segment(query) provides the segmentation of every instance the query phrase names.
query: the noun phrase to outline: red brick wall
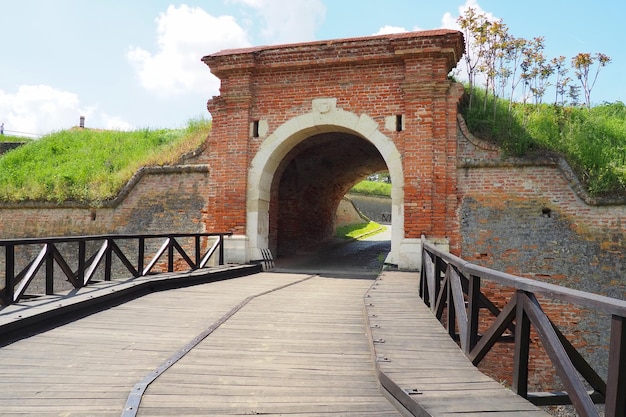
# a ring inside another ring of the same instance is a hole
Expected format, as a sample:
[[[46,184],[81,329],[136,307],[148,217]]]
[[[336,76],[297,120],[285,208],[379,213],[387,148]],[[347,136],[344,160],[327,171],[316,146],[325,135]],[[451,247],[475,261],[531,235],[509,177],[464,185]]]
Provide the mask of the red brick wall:
[[[422,235],[451,238],[453,248],[459,248],[458,225],[455,219],[456,206],[456,128],[455,117],[462,88],[448,80],[447,76],[463,52],[462,35],[458,32],[442,30],[416,33],[229,51],[215,54],[204,58],[211,71],[222,80],[220,95],[209,102],[208,108],[213,118],[213,132],[209,141],[211,173],[213,188],[206,218],[207,228],[227,229],[245,234],[245,195],[237,191],[245,190],[247,167],[259,148],[262,138],[250,138],[249,125],[256,120],[267,120],[270,134],[287,121],[311,112],[311,100],[318,98],[337,98],[337,108],[358,115],[364,114],[377,121],[380,130],[390,137],[401,154],[404,171],[404,199],[405,237],[418,238]],[[398,132],[385,131],[385,117],[404,115],[405,130]],[[274,215],[282,211],[272,200]],[[276,230],[270,229],[270,237],[278,235]]]

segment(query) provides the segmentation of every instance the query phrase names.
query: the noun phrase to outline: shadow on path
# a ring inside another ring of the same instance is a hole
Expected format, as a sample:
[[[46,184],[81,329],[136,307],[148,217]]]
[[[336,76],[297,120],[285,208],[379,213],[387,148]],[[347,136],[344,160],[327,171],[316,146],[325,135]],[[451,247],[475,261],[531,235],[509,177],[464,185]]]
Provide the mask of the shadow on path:
[[[385,259],[391,248],[391,230],[390,226],[385,226],[385,231],[363,239],[346,241],[341,239],[333,239],[324,243],[318,250],[301,253],[276,260],[276,267],[273,272],[282,272],[316,274],[322,276],[359,278],[366,279],[375,279],[382,270]]]

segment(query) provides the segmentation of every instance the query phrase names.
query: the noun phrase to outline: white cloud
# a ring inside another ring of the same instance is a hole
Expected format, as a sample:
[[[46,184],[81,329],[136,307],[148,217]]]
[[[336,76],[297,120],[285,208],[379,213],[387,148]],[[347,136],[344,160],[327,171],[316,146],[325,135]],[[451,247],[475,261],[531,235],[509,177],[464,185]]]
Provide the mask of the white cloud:
[[[392,25],[387,25],[382,27],[372,36],[383,35],[400,33],[404,33],[409,32],[409,30],[403,27],[391,26]],[[425,29],[416,26],[411,29],[411,31],[421,31]]]
[[[114,116],[104,113],[100,116],[103,124],[103,128],[108,130],[127,131],[131,131],[137,128],[135,126],[121,118],[117,116]],[[86,127],[89,127],[88,123]]]
[[[387,25],[382,27],[377,31],[377,32],[373,34],[374,36],[398,33],[404,33],[409,31],[403,27],[399,27]]]
[[[466,0],[465,4],[458,7],[458,15],[454,16],[451,12],[446,12],[442,18],[442,28],[458,30],[461,30],[459,25],[457,22],[458,17],[464,14],[469,8],[473,8],[477,14],[481,14],[486,16],[488,20],[493,21],[498,20],[492,13],[484,11],[479,4],[477,0]]]
[[[207,67],[200,61],[203,56],[224,49],[250,46],[245,30],[237,24],[234,18],[229,16],[214,17],[200,8],[183,5],[177,7],[170,5],[165,13],[161,13],[157,19],[157,50],[154,54],[140,47],[131,47],[126,56],[133,65],[143,87],[160,97],[169,97],[185,93],[198,93],[208,97],[217,93],[220,82],[212,75]]]
[[[21,85],[15,93],[0,91],[0,114],[2,118],[0,122],[5,124],[5,133],[11,135],[37,137],[44,134],[69,128],[79,125],[81,116],[86,117],[86,125],[101,128],[121,128],[125,130],[132,129],[131,125],[120,118],[107,115],[98,112],[96,107],[81,105],[79,98],[75,93],[64,91],[45,85]]]
[[[307,41],[311,41],[315,39],[315,31],[325,18],[326,8],[321,0],[230,0],[229,3],[240,4],[252,8],[261,17],[262,23],[261,33],[266,42],[273,44],[302,42]]]
[[[23,85],[18,88],[17,92],[11,94],[0,90],[0,114],[6,115],[1,122],[5,123],[5,131],[9,134],[16,132],[32,134],[43,134],[52,131],[70,127],[78,124],[81,112],[79,100],[76,94],[60,90],[44,85]]]

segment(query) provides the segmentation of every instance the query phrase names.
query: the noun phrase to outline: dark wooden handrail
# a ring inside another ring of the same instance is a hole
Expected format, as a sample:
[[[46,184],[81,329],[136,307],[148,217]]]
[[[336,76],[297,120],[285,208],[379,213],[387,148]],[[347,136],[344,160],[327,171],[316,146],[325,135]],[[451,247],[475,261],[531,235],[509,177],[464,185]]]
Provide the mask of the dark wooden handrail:
[[[154,273],[155,268],[164,256],[167,273],[176,271],[175,259],[179,259],[186,270],[194,270],[206,267],[212,257],[217,255],[217,264],[224,265],[224,237],[233,234],[229,232],[214,233],[141,234],[127,234],[11,239],[0,240],[0,250],[4,250],[4,286],[0,291],[0,304],[7,305],[17,302],[21,299],[42,267],[45,275],[45,294],[54,294],[55,273],[60,272],[60,275],[68,280],[75,289],[89,285],[97,272],[101,271],[105,281],[111,280],[113,260],[117,259],[134,278]],[[160,248],[147,259],[146,247],[148,242],[153,243],[154,240],[162,241]],[[132,262],[123,249],[122,241],[128,245],[129,240],[137,250]],[[71,246],[74,252],[68,261],[59,250],[60,245]],[[17,256],[26,257],[26,266],[17,272]],[[183,239],[190,239],[194,242],[189,249],[179,242]],[[88,257],[88,244],[94,249]],[[25,247],[29,253],[17,252]],[[75,270],[69,266],[73,263],[77,265]],[[34,256],[30,253],[34,250],[38,253]]]
[[[572,404],[580,416],[588,417],[601,415],[595,404],[605,404],[605,417],[626,417],[626,301],[563,287],[501,272],[470,263],[437,247],[422,237],[422,262],[420,282],[420,295],[440,321],[444,319],[449,335],[458,340],[461,348],[474,365],[478,365],[496,343],[508,334],[514,341],[512,388],[514,392],[538,405],[559,405]],[[611,324],[608,370],[608,377],[605,382],[542,310],[537,294],[549,300],[567,303],[610,314]],[[528,393],[528,369],[531,327],[535,330],[566,391],[551,393]],[[510,289],[512,295],[507,305],[501,309],[495,305],[481,289],[482,279]],[[495,318],[488,328],[479,332],[481,308],[488,310]]]

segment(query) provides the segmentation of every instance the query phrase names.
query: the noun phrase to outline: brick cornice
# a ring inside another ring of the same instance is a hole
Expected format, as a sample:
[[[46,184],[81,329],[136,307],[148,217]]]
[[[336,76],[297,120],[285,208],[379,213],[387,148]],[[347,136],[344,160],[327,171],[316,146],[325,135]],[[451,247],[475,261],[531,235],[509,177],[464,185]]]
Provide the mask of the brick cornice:
[[[213,74],[221,78],[229,74],[252,70],[261,71],[283,69],[294,69],[300,67],[310,67],[337,66],[353,64],[366,65],[372,62],[382,62],[404,60],[411,58],[430,59],[445,57],[449,71],[455,66],[464,50],[463,36],[461,32],[449,30],[434,30],[390,35],[311,42],[307,43],[226,50],[202,57],[202,61],[210,67]]]

